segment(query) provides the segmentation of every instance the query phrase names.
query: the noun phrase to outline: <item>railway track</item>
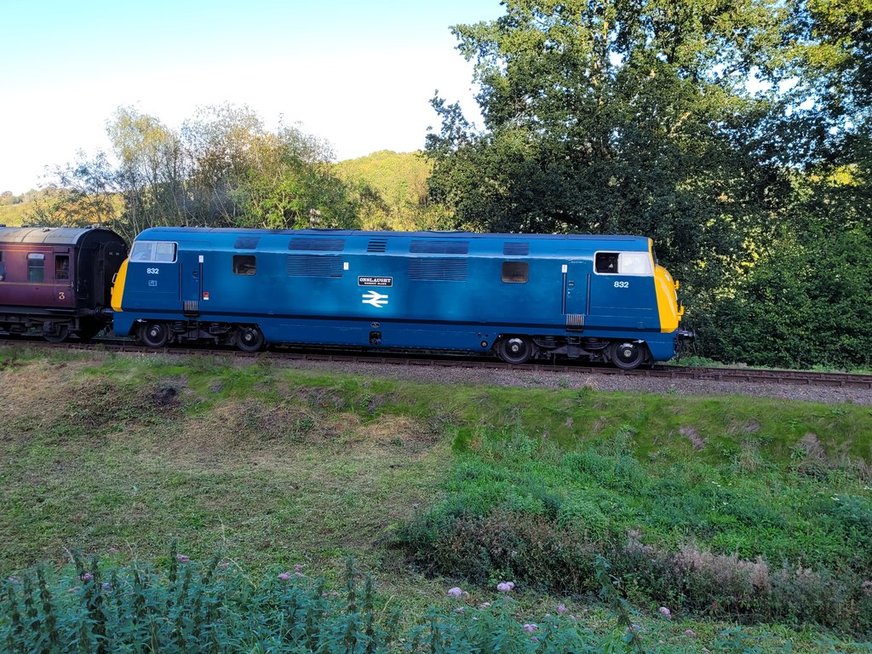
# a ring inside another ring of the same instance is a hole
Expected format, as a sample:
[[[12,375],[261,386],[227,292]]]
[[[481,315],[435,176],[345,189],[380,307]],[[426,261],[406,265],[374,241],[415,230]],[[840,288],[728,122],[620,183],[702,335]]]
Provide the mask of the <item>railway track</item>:
[[[544,362],[513,365],[488,357],[415,352],[334,351],[321,349],[275,348],[259,353],[245,353],[231,348],[179,347],[150,349],[133,341],[124,339],[98,339],[90,343],[68,342],[60,344],[50,344],[37,337],[8,339],[0,338],[0,347],[14,347],[18,345],[54,349],[105,351],[151,356],[155,355],[188,356],[224,356],[236,358],[282,361],[316,361],[361,364],[386,364],[411,367],[424,367],[428,366],[498,370],[509,370],[523,374],[528,372],[630,376],[669,379],[700,380],[764,384],[783,384],[807,386],[872,389],[872,375],[824,372],[738,368],[689,367],[674,365],[663,365],[626,371],[611,367],[562,361],[555,363]]]

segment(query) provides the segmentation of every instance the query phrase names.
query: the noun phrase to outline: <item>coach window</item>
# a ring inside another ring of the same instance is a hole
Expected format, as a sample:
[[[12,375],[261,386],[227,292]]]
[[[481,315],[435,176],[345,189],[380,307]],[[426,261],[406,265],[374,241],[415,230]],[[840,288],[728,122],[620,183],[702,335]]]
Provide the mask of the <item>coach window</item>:
[[[233,255],[233,272],[237,275],[256,275],[256,258],[252,255]]]
[[[40,283],[44,281],[44,254],[38,253],[29,253],[27,257],[28,265],[28,281],[34,283]]]
[[[3,253],[4,252],[0,251],[0,282],[5,281],[6,272],[5,268],[5,264],[3,262]]]
[[[528,280],[528,262],[517,262],[505,261],[502,265],[502,281],[508,283],[526,283]]]
[[[55,281],[62,281],[69,280],[69,262],[70,260],[69,255],[55,255]]]

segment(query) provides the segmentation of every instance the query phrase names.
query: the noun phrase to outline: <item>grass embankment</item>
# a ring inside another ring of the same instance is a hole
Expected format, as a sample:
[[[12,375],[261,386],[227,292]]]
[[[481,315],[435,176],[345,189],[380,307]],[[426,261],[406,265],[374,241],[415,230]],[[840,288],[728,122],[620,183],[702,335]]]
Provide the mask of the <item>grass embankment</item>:
[[[253,575],[299,563],[334,578],[349,554],[380,578],[384,601],[399,602],[414,614],[443,594],[449,580],[425,578],[402,563],[404,554],[459,582],[479,601],[492,598],[492,584],[511,575],[519,584],[524,612],[543,612],[561,597],[595,629],[608,630],[611,612],[590,599],[593,556],[609,556],[616,587],[632,601],[647,637],[684,647],[714,646],[725,619],[814,621],[863,632],[856,617],[870,565],[872,411],[868,407],[823,405],[745,398],[706,398],[583,391],[431,386],[297,371],[261,364],[229,365],[221,360],[35,353],[0,348],[0,380],[5,395],[0,410],[0,572],[6,574],[45,559],[60,563],[73,547],[119,560],[160,560],[174,538],[191,557],[206,559],[218,549]],[[815,611],[762,607],[747,599],[737,608],[710,604],[727,581],[744,593],[752,572],[751,591],[787,587],[825,591]],[[744,632],[763,648],[790,638],[800,650],[825,651],[819,630],[762,626]],[[659,620],[656,608],[666,600],[678,620]],[[677,581],[689,565],[694,572],[692,588]]]

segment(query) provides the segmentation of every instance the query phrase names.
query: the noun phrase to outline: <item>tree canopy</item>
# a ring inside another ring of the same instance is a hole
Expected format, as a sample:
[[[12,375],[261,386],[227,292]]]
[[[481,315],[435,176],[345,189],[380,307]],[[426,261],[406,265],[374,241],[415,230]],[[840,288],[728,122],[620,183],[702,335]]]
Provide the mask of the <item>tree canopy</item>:
[[[350,185],[336,176],[332,166],[332,152],[326,143],[291,126],[281,126],[273,132],[266,129],[257,114],[245,107],[222,106],[205,108],[175,131],[154,117],[123,106],[106,125],[113,151],[57,169],[58,192],[38,206],[37,218],[43,222],[61,222],[67,224],[103,222],[110,225],[129,239],[141,230],[156,225],[240,226],[273,228],[328,227],[357,227],[359,211],[370,200],[363,187]]]

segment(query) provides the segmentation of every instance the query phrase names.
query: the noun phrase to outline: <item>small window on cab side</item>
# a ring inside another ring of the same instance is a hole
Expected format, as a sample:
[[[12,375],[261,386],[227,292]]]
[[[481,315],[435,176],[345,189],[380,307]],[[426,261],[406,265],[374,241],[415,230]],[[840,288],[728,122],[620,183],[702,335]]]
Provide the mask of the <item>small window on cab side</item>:
[[[253,255],[233,255],[233,272],[237,275],[256,275],[256,257]]]
[[[619,253],[615,252],[597,252],[595,258],[595,272],[603,274],[618,274],[618,267]]]
[[[502,264],[502,273],[501,277],[503,282],[508,283],[527,283],[528,279],[528,262],[522,262],[504,261]]]
[[[45,255],[41,253],[30,253],[27,255],[28,269],[28,282],[35,283],[40,283],[44,281],[44,273]]]
[[[64,281],[69,280],[69,267],[70,259],[69,255],[55,255],[55,281]]]

